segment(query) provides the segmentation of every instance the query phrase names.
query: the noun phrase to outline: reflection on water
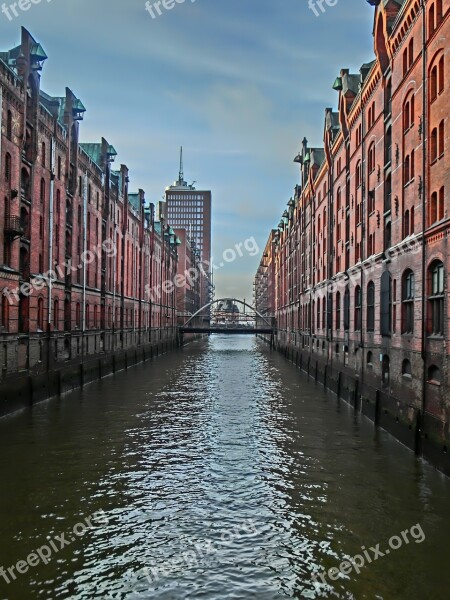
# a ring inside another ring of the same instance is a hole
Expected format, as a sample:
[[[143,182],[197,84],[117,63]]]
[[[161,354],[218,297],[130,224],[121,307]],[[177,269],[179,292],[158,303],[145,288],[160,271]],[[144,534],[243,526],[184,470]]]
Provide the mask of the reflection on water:
[[[214,336],[181,351],[90,386],[63,399],[36,406],[32,411],[0,420],[1,531],[0,565],[7,569],[62,534],[68,538],[63,548],[53,552],[46,564],[42,561],[14,579],[6,569],[10,584],[0,575],[0,599],[56,598],[179,599],[190,598],[271,600],[276,598],[441,599],[448,598],[447,552],[450,529],[448,510],[450,482],[392,439],[322,390],[259,341],[246,337]],[[413,540],[355,572],[324,583],[311,578],[361,552],[361,546],[387,548],[389,538],[419,523],[426,537],[420,544]],[[77,538],[72,528],[98,511],[108,516]]]

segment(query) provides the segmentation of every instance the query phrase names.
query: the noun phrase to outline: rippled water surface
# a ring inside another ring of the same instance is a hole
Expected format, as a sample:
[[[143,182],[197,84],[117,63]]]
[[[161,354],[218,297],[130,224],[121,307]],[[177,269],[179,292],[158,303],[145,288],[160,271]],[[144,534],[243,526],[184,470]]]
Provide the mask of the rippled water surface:
[[[384,432],[375,430],[365,418],[355,418],[350,408],[315,385],[277,354],[271,353],[263,343],[249,337],[214,336],[140,367],[91,385],[80,391],[0,421],[0,564],[7,576],[0,575],[0,600],[66,598],[157,599],[233,599],[320,598],[404,600],[449,599],[450,481],[421,461]],[[416,538],[365,566],[335,580],[312,577],[377,544],[385,551],[389,539],[415,526]],[[23,573],[6,570],[45,545],[52,554]],[[83,521],[92,516],[92,526],[84,532]]]

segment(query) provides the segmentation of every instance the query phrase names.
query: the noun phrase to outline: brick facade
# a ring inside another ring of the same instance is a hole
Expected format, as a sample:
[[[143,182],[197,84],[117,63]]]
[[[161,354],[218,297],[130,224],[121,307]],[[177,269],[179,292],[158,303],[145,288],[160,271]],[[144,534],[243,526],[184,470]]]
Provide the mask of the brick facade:
[[[177,248],[175,236],[164,221],[155,222],[154,205],[146,206],[144,191],[131,193],[128,188],[129,174],[126,165],[113,169],[116,150],[104,139],[97,143],[80,143],[80,125],[86,108],[69,88],[62,97],[50,97],[40,88],[40,72],[46,56],[42,48],[23,28],[19,47],[0,53],[0,103],[1,125],[0,152],[0,378],[7,378],[11,373],[47,371],[61,363],[175,338],[176,315],[175,288],[163,284],[174,280],[177,270]],[[41,277],[49,273],[53,275],[46,280]]]
[[[447,468],[450,436],[449,351],[448,238],[450,234],[449,193],[450,189],[449,98],[450,74],[449,35],[450,9],[438,0],[386,1],[375,7],[374,26],[375,59],[354,74],[343,68],[332,86],[338,95],[336,112],[329,108],[325,110],[323,148],[311,148],[305,139],[296,160],[300,167],[301,179],[275,233],[274,243],[268,243],[255,280],[255,287],[263,297],[268,264],[274,264],[275,293],[266,294],[270,305],[261,307],[278,317],[278,346],[338,389],[345,394],[409,445]]]

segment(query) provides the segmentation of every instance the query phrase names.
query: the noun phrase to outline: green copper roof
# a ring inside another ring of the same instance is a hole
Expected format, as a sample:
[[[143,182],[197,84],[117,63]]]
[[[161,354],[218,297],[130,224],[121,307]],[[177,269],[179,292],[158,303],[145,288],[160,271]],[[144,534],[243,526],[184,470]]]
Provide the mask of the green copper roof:
[[[140,197],[138,193],[129,193],[128,195],[128,199],[129,203],[136,212],[140,212]]]
[[[42,47],[39,43],[36,43],[32,45],[30,53],[32,57],[36,60],[40,62],[46,60],[48,57]]]

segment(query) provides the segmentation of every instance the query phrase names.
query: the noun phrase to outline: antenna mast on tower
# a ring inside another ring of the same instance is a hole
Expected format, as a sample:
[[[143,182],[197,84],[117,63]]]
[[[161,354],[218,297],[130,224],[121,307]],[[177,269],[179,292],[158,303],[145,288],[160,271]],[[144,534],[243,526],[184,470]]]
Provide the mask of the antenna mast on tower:
[[[180,164],[179,177],[179,181],[181,184],[184,180],[183,163],[183,148],[181,145],[180,150]]]

